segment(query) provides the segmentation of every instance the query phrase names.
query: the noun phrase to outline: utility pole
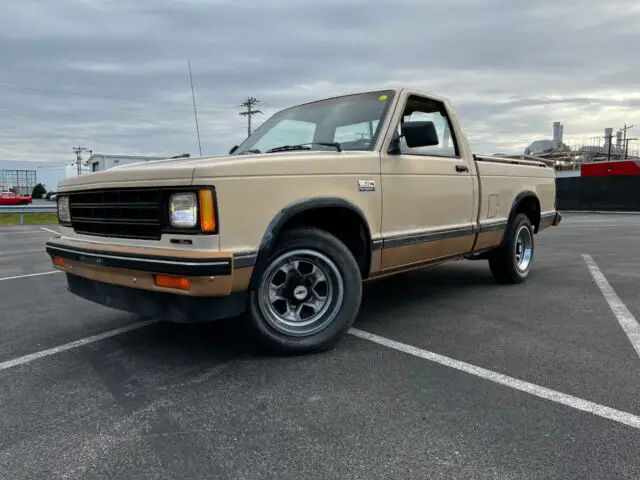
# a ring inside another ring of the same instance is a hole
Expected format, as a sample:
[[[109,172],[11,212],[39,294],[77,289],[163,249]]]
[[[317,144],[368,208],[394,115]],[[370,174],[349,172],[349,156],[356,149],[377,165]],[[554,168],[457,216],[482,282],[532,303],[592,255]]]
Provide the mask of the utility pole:
[[[631,141],[635,141],[639,139],[635,138],[626,138],[624,144],[624,153],[623,160],[626,160],[628,155],[628,149],[630,140]]]
[[[82,173],[82,152],[89,152],[90,156],[92,154],[92,150],[85,148],[87,147],[78,146],[77,147],[73,147],[73,151],[76,155],[76,159],[77,173],[80,176]]]
[[[628,130],[634,127],[634,125],[627,126],[625,122],[623,129],[621,129],[623,132],[623,144],[624,156],[623,160],[626,159],[627,149],[628,144],[627,137],[627,130]]]
[[[251,119],[253,115],[258,114],[262,114],[263,112],[259,110],[251,109],[256,105],[261,102],[254,97],[248,97],[248,99],[239,106],[244,107],[248,110],[240,112],[239,111],[239,115],[247,116],[248,122],[248,136],[250,136],[252,132],[251,129]]]

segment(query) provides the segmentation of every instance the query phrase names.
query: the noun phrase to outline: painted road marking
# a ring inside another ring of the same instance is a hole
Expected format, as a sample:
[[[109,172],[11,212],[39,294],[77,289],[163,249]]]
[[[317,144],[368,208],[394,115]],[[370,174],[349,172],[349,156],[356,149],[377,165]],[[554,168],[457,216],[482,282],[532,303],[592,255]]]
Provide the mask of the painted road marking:
[[[55,270],[53,271],[43,272],[39,273],[27,274],[15,276],[7,277],[0,278],[0,281],[5,281],[17,279],[33,277],[47,275],[59,273],[64,273],[63,271],[59,270]]]
[[[640,416],[614,409],[570,395],[489,370],[448,357],[405,344],[380,336],[352,328],[348,332],[355,336],[384,346],[405,353],[443,365],[532,395],[585,412],[635,428],[640,429]]]
[[[617,295],[609,283],[606,278],[590,255],[583,254],[584,260],[595,282],[630,341],[639,356],[640,356],[640,325],[633,315],[622,301]]]
[[[60,235],[60,232],[44,227],[40,227],[41,229],[50,233],[52,233],[56,235]]]
[[[72,342],[49,349],[38,352],[0,363],[0,371],[28,363],[41,358],[49,356],[78,347],[93,343],[118,335],[139,329],[158,322],[158,320],[148,320],[112,330],[96,335],[88,337]]]
[[[535,396],[582,411],[635,428],[640,429],[640,416],[618,410],[518,379],[415,347],[357,329],[351,328],[348,333],[355,336],[395,350],[437,363]],[[0,363],[0,371],[29,363],[39,359],[103,340],[118,335],[136,330],[158,322],[159,320],[152,319],[115,329],[49,349],[20,357]]]

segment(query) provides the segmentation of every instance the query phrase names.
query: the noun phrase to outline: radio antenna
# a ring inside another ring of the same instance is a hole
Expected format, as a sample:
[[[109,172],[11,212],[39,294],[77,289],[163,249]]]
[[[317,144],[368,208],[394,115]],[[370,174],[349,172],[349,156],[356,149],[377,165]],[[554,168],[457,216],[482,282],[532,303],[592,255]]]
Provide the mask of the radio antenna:
[[[189,73],[191,88],[193,107],[195,120],[197,137],[198,143],[199,153],[202,157],[202,151],[200,137],[196,104],[194,91],[192,75],[190,59],[189,61],[188,59]]]

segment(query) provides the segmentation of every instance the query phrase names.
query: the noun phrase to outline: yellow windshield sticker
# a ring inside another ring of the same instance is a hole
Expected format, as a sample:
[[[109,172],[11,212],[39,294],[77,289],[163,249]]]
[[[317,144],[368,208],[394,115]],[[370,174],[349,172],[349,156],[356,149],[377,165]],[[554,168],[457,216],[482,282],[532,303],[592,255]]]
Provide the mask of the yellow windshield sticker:
[[[381,95],[380,97],[379,95],[379,100],[384,101],[385,99],[386,101],[388,97],[386,96],[388,95]]]

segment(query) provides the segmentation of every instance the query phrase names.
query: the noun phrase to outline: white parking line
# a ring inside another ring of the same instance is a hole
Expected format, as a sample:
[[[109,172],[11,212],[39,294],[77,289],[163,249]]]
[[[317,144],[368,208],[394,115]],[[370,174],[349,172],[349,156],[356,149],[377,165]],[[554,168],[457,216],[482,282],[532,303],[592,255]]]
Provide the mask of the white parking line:
[[[640,356],[640,325],[633,315],[615,292],[609,283],[606,278],[590,255],[583,254],[584,260],[595,282],[621,326],[625,332],[638,355]]]
[[[38,352],[0,363],[0,371],[8,369],[16,366],[25,364],[41,358],[49,356],[78,347],[97,342],[104,339],[128,332],[139,329],[158,322],[158,320],[148,320],[112,330],[96,335],[88,337],[72,342],[49,349]]]
[[[348,332],[357,337],[368,340],[392,349],[440,364],[517,390],[579,410],[635,428],[640,429],[640,416],[618,410],[595,403],[505,375],[435,353],[421,349],[373,334],[353,328]]]
[[[39,227],[43,230],[53,234],[57,235],[61,234],[59,232],[45,227]]]
[[[59,270],[55,270],[53,271],[43,272],[37,273],[20,275],[16,276],[6,277],[0,278],[0,281],[5,281],[18,279],[25,278],[40,276],[54,274],[59,273],[63,273],[63,271]]]

